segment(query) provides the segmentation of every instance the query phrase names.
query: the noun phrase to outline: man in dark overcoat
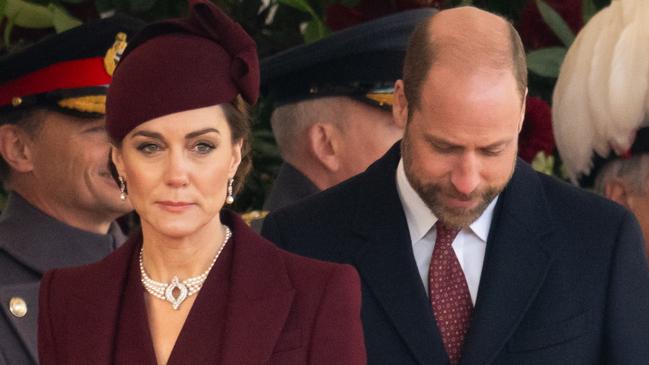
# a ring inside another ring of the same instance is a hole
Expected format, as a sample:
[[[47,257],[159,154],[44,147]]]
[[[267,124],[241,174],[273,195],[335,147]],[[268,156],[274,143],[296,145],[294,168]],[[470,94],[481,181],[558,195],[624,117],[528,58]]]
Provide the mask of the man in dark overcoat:
[[[412,33],[404,65],[404,78],[396,83],[393,116],[407,125],[403,140],[363,173],[342,184],[267,216],[262,233],[281,247],[311,257],[355,265],[362,279],[362,313],[369,364],[547,365],[552,364],[647,364],[649,351],[649,268],[645,256],[641,231],[633,215],[623,207],[536,171],[516,157],[518,135],[522,126],[527,85],[525,54],[517,32],[505,19],[475,8],[463,7],[440,11]]]

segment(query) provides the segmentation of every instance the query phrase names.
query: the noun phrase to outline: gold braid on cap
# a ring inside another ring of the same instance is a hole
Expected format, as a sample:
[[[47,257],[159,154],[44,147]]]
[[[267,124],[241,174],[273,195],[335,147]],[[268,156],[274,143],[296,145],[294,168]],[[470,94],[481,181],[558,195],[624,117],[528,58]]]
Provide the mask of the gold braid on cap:
[[[389,105],[391,106],[393,105],[394,97],[393,93],[370,92],[365,95],[365,97],[376,102],[381,106],[385,105]]]
[[[105,114],[106,95],[88,95],[78,97],[66,98],[58,101],[58,106],[64,108],[71,109],[82,112],[92,113]],[[127,35],[122,32],[116,33],[114,44],[107,50],[103,61],[106,72],[111,76],[112,76],[123,53],[127,46]]]
[[[76,97],[63,99],[58,101],[58,106],[64,108],[76,110],[81,112],[94,113],[105,114],[106,95],[89,95],[87,96]]]

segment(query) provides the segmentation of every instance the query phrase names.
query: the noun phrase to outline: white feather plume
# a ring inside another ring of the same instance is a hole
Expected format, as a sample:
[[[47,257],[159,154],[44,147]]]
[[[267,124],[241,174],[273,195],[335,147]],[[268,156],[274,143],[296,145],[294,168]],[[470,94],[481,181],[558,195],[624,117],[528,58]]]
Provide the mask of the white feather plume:
[[[552,107],[553,117],[553,130],[556,143],[571,180],[576,181],[577,177],[573,172],[590,170],[594,132],[594,128],[583,128],[591,119],[588,101],[585,95],[590,67],[590,51],[597,39],[597,34],[593,32],[585,32],[581,31],[577,36],[568,51],[562,64],[557,82],[554,90]],[[598,12],[585,27],[597,27],[606,20],[606,13]]]
[[[614,49],[609,84],[609,95],[611,118],[608,139],[614,149],[619,153],[625,152],[632,145],[635,131],[645,119],[645,106],[647,91],[649,84],[649,34],[644,24],[649,20],[646,16],[646,0],[640,0],[645,4],[633,4],[635,16],[629,24],[625,26]],[[622,2],[624,7],[639,0],[627,0]]]
[[[593,33],[597,33],[597,40],[592,50],[584,50],[584,52],[590,51],[590,71],[588,77],[588,83],[585,89],[591,109],[591,115],[594,132],[593,148],[599,155],[608,155],[610,147],[606,140],[607,131],[611,118],[608,97],[609,97],[608,88],[609,78],[612,61],[613,50],[623,28],[623,20],[620,10],[615,8],[622,6],[619,2],[614,2],[610,6],[599,13],[603,19],[601,21],[601,26],[596,26],[599,24],[592,24],[593,28]]]
[[[555,88],[553,98],[553,127],[557,146],[572,181],[576,183],[579,177],[590,172],[592,164],[593,150],[606,158],[612,147],[619,154],[631,147],[636,130],[646,122],[649,109],[649,0],[613,0],[611,5],[598,12],[581,30],[565,56]]]

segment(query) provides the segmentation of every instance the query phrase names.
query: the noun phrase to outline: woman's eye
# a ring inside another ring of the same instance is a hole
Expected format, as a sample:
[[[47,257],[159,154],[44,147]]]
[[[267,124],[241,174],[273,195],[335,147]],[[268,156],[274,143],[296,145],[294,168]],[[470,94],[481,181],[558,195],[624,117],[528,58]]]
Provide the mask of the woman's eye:
[[[151,143],[143,143],[139,145],[137,149],[142,152],[146,154],[152,154],[161,150],[161,148],[159,145]]]
[[[194,145],[193,150],[198,153],[201,154],[207,154],[211,152],[215,147],[212,143],[201,142]]]

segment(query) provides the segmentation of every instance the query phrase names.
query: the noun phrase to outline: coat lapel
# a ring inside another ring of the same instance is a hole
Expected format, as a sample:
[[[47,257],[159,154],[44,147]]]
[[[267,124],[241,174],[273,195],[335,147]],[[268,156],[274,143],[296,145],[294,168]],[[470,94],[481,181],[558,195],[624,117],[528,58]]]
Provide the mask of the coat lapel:
[[[515,173],[506,189],[501,193],[490,231],[484,265],[476,304],[470,329],[465,342],[461,365],[490,364],[511,336],[538,292],[544,280],[551,262],[551,250],[548,246],[548,236],[552,233],[553,224],[539,178],[528,165],[518,162]]]
[[[84,363],[100,365],[105,364],[112,364],[113,358],[114,345],[123,295],[132,257],[140,245],[141,236],[136,236],[129,240],[111,255],[97,264],[98,268],[97,275],[87,278],[80,277],[76,285],[79,289],[78,294],[69,299],[69,308],[75,308],[73,319],[78,325],[71,326],[75,332],[75,343],[70,345],[75,347],[74,353],[87,354],[88,358],[83,360]]]
[[[396,187],[396,170],[400,157],[399,144],[395,144],[386,156],[370,167],[365,175],[367,181],[362,185],[367,188],[362,191],[355,218],[354,225],[357,234],[366,242],[362,250],[357,255],[355,264],[362,278],[385,311],[401,337],[420,364],[441,364],[447,359],[428,299],[416,266],[406,220]]]
[[[222,354],[222,365],[244,364],[263,364],[268,362],[289,313],[295,292],[292,286],[283,260],[277,248],[252,232],[234,213],[223,212],[223,222],[233,230],[232,238],[234,247],[230,293],[230,301],[228,305]]]

